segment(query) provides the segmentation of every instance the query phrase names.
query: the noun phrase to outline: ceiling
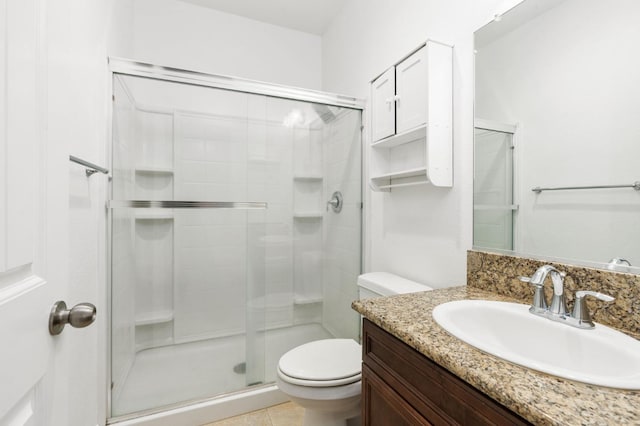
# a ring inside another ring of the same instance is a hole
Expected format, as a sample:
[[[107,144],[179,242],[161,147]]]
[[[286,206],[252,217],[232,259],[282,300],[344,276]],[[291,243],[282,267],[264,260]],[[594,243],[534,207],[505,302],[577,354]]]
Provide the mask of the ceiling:
[[[182,0],[182,1],[263,22],[313,34],[322,35],[332,20],[342,9],[348,0]]]

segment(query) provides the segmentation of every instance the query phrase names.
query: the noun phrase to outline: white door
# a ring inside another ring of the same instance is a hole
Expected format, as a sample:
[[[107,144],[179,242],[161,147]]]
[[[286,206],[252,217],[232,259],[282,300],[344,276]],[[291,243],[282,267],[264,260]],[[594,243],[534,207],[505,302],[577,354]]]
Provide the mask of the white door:
[[[396,119],[395,114],[395,69],[392,67],[371,83],[372,130],[372,140],[376,141],[395,134]]]
[[[401,133],[426,123],[427,113],[427,81],[426,48],[423,47],[404,60],[396,66],[396,132]]]
[[[51,336],[48,327],[49,315],[54,302],[64,299],[71,305],[78,302],[69,291],[69,172],[68,151],[51,140],[51,121],[59,112],[52,113],[52,103],[47,103],[48,91],[47,17],[44,0],[0,0],[0,128],[0,322],[3,326],[0,332],[0,425],[79,425],[76,413],[84,410],[85,400],[70,397],[87,372],[76,369],[75,355],[81,356],[84,349],[72,333],[86,333],[89,329],[76,330],[68,325],[59,336]],[[91,398],[97,394],[97,388],[84,393],[83,398]],[[98,415],[93,411],[90,423],[83,421],[82,425],[97,423]]]

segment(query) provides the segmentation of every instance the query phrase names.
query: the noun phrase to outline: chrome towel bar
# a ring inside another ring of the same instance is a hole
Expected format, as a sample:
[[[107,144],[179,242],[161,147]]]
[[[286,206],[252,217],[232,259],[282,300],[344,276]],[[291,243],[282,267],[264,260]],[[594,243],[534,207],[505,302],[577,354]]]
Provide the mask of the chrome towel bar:
[[[70,155],[69,158],[70,161],[81,165],[86,167],[85,173],[87,177],[89,177],[98,172],[105,174],[109,173],[108,169],[104,168],[85,160],[79,158],[72,155]]]
[[[632,184],[624,185],[611,185],[591,186],[569,187],[562,187],[546,188],[536,187],[531,189],[533,192],[540,193],[544,191],[569,190],[597,189],[627,188],[632,188],[635,190],[640,191],[640,181],[637,181]]]
[[[168,200],[164,201],[148,200],[110,200],[108,203],[108,208],[179,208],[177,209],[192,208],[219,209],[267,209],[267,202],[232,202],[210,201],[174,201]]]

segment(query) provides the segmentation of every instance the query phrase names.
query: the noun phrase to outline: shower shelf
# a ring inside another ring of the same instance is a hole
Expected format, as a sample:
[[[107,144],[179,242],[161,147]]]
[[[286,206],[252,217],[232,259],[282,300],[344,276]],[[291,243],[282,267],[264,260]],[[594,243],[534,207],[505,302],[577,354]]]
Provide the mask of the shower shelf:
[[[136,212],[135,216],[136,220],[173,220],[174,216],[173,212],[168,212],[160,210],[161,211],[150,211]]]
[[[140,314],[136,316],[135,323],[136,326],[141,326],[157,324],[169,322],[173,320],[173,311],[158,311],[144,314]]]
[[[316,303],[319,303],[323,301],[323,296],[320,294],[309,295],[305,295],[295,294],[294,297],[294,301],[293,299],[295,305],[304,305]]]
[[[323,211],[312,211],[310,212],[294,212],[293,217],[299,219],[322,219],[323,215]]]
[[[321,181],[323,180],[323,176],[319,175],[296,175],[292,178],[295,180],[306,181]]]
[[[144,166],[137,166],[135,169],[136,173],[162,174],[173,174],[174,172],[173,168],[167,167]]]

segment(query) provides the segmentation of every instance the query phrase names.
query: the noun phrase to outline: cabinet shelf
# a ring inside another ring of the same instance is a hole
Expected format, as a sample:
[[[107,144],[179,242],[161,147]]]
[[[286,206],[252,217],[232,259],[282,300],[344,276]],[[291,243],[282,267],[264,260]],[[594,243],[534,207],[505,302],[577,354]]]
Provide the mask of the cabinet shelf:
[[[397,146],[415,141],[426,137],[427,125],[422,125],[417,127],[396,135],[391,136],[373,143],[370,145],[374,148],[392,148]]]
[[[371,182],[374,190],[388,190],[392,188],[425,184],[429,182],[426,167],[418,167],[420,168],[409,169],[386,174],[372,177]]]

